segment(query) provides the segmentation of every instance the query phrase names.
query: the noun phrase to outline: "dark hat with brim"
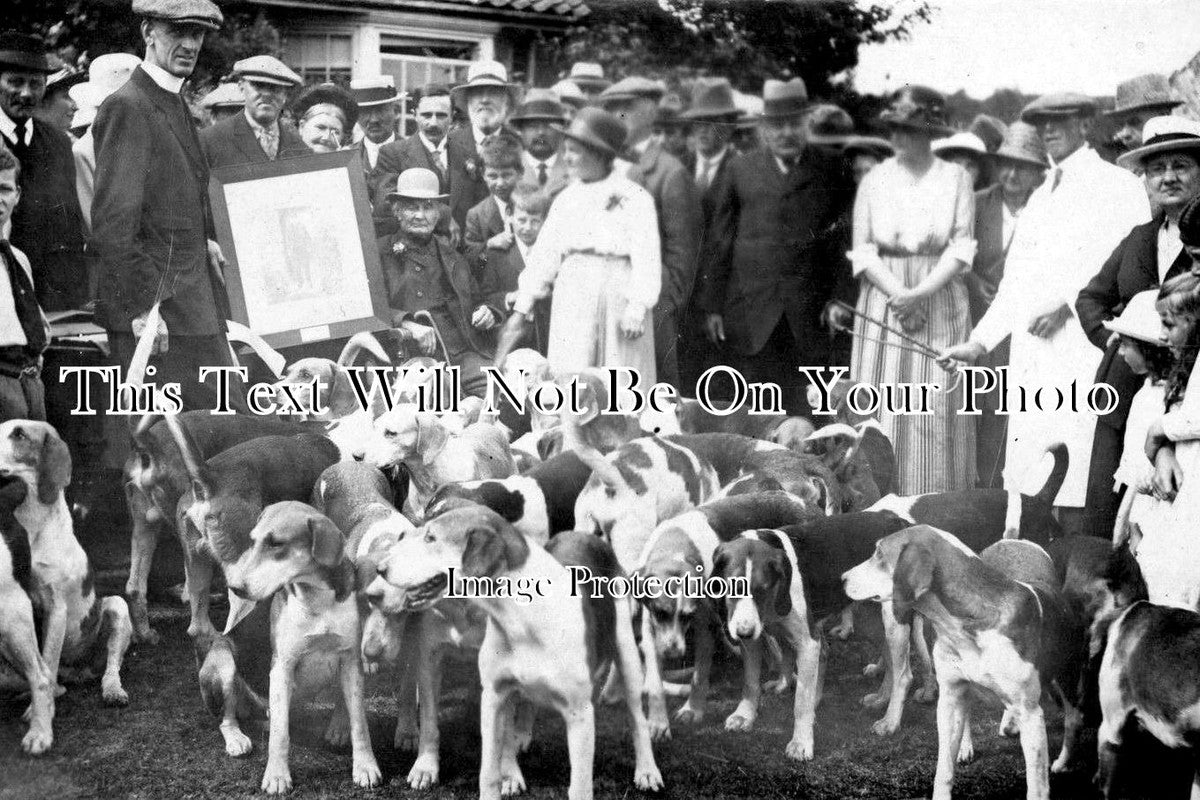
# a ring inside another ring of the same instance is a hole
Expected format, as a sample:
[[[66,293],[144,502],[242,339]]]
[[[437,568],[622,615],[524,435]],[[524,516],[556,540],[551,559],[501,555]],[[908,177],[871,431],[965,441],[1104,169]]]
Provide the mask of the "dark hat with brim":
[[[1073,92],[1063,92],[1044,95],[1029,103],[1020,113],[1020,120],[1035,125],[1041,120],[1057,118],[1061,119],[1070,117],[1091,118],[1096,112],[1096,102],[1088,96]]]
[[[358,117],[358,106],[351,94],[340,86],[330,83],[326,83],[310,87],[299,93],[292,104],[293,113],[299,121],[314,105],[330,105],[340,110],[345,119],[346,133],[356,124]]]
[[[880,137],[857,135],[845,137],[841,144],[843,155],[850,156],[858,152],[874,156],[883,160],[895,154],[895,147],[888,141]]]
[[[628,129],[616,116],[602,109],[590,106],[579,110],[568,127],[556,126],[565,137],[612,156],[617,155],[623,147],[628,134]]]
[[[56,71],[50,64],[43,41],[35,36],[14,32],[0,33],[0,71],[5,69],[50,74]]]
[[[509,117],[508,122],[514,126],[519,126],[523,123],[530,122],[555,122],[565,126],[568,118],[566,108],[547,90],[531,90],[522,104],[517,108],[516,113]]]
[[[218,6],[210,0],[132,0],[132,10],[134,14],[151,19],[159,19],[182,25],[195,25],[214,31],[219,29],[224,21],[224,17]]]
[[[845,140],[854,134],[854,123],[848,112],[836,105],[825,103],[813,106],[806,116],[807,132],[807,140],[812,144],[838,147],[844,144]]]
[[[937,91],[928,87],[917,85],[907,85],[894,94],[888,107],[878,116],[878,122],[887,128],[907,130],[924,133],[934,138],[940,138],[952,135],[954,131],[947,123],[944,97]]]
[[[56,92],[68,91],[71,87],[88,81],[88,71],[81,69],[66,67],[48,75],[46,82],[46,95]]]
[[[741,113],[739,108],[735,105],[732,86],[726,78],[697,80],[693,90],[693,102],[690,108],[682,112],[680,116],[689,121],[735,121]]]

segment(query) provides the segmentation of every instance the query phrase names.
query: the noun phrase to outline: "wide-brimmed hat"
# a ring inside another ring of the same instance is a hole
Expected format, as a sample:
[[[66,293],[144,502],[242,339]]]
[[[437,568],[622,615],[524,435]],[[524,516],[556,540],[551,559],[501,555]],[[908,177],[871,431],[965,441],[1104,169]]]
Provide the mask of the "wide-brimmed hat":
[[[1017,121],[1009,125],[1004,141],[991,157],[999,161],[1013,161],[1043,168],[1049,167],[1044,144],[1035,127],[1025,122]]]
[[[0,32],[0,68],[7,68],[30,72],[40,72],[48,75],[55,72],[55,67],[51,66],[46,54],[46,48],[43,41],[38,37],[18,32]]]
[[[722,78],[699,79],[695,82],[692,93],[693,101],[691,107],[680,114],[685,119],[695,121],[735,121],[742,111],[735,104],[733,89],[728,79]]]
[[[481,88],[503,88],[507,90],[511,99],[515,101],[518,86],[509,82],[507,70],[504,65],[497,61],[492,60],[472,61],[469,67],[466,81],[452,88],[451,95],[452,101],[456,103],[462,102],[471,90]]]
[[[259,55],[240,60],[234,64],[232,75],[235,78],[243,78],[258,82],[291,87],[303,85],[303,79],[296,73],[279,60],[269,55]]]
[[[194,24],[214,31],[219,29],[225,19],[217,5],[209,0],[132,0],[132,10],[134,14],[144,17],[166,20],[179,24]]]
[[[570,106],[575,109],[581,108],[587,105],[589,101],[580,88],[572,81],[565,79],[553,85],[550,89],[559,99],[562,103]]]
[[[342,87],[332,83],[324,83],[305,89],[299,93],[292,103],[292,110],[298,122],[315,105],[330,105],[341,111],[345,121],[345,131],[347,135],[356,123],[358,118],[358,105],[352,95]]]
[[[967,128],[968,132],[975,134],[982,140],[989,153],[995,153],[1004,141],[1008,131],[1008,125],[996,117],[981,113],[975,117]]]
[[[1139,292],[1129,299],[1120,315],[1115,318],[1102,323],[1104,327],[1123,336],[1161,346],[1163,342],[1161,336],[1163,328],[1160,315],[1155,306],[1159,292],[1157,288]]]
[[[449,195],[440,193],[439,178],[433,171],[425,168],[412,168],[404,170],[398,177],[395,190],[386,194],[387,200],[391,201],[402,198],[440,200],[448,199]]]
[[[888,107],[877,117],[881,124],[890,127],[923,132],[935,138],[952,135],[953,131],[947,123],[945,99],[942,94],[931,88],[919,85],[907,85],[894,93]]]
[[[1116,91],[1115,106],[1111,111],[1105,112],[1105,117],[1113,117],[1137,111],[1158,111],[1165,114],[1175,107],[1182,104],[1182,101],[1173,97],[1170,84],[1167,78],[1160,74],[1146,74],[1119,83]]]
[[[810,103],[806,85],[799,77],[786,81],[767,79],[764,83],[762,95],[763,107],[760,115],[761,119],[774,119],[790,117],[802,114],[809,109]]]
[[[508,121],[511,125],[518,126],[523,123],[539,121],[544,122],[556,122],[560,124],[566,124],[568,117],[567,110],[558,100],[555,94],[549,90],[539,89],[534,89],[529,91],[522,103]]]
[[[879,137],[860,135],[853,135],[844,139],[841,146],[843,155],[849,156],[855,153],[863,153],[875,156],[881,161],[895,154],[895,147],[887,140]]]
[[[616,155],[621,151],[628,135],[627,127],[614,115],[600,108],[590,106],[579,110],[568,127],[559,127],[564,136],[610,155]]]
[[[650,99],[656,101],[660,100],[666,92],[665,84],[640,76],[631,76],[623,79],[603,90],[599,96],[600,105],[607,106],[613,103],[634,99]]]
[[[1020,120],[1032,124],[1037,124],[1038,120],[1053,118],[1080,117],[1087,118],[1093,116],[1096,110],[1096,103],[1092,98],[1077,92],[1059,92],[1041,96],[1032,101],[1021,111]]]
[[[127,53],[112,53],[98,56],[90,62],[87,72],[87,80],[70,87],[67,92],[77,106],[77,110],[72,120],[71,127],[75,128],[92,124],[100,105],[106,98],[124,85],[141,62],[140,57]]]
[[[1142,131],[1143,141],[1142,145],[1118,157],[1117,162],[1121,167],[1129,168],[1144,164],[1151,157],[1168,152],[1189,152],[1200,159],[1200,122],[1188,118],[1171,115],[1152,117],[1145,124]]]
[[[965,153],[980,160],[987,155],[987,147],[981,138],[971,132],[957,132],[948,137],[936,140],[931,143],[931,150],[940,157],[948,157],[957,153]]]
[[[807,129],[807,139],[811,144],[838,146],[842,145],[846,139],[854,134],[854,123],[848,112],[838,106],[827,103],[813,105],[805,118]]]
[[[396,90],[393,75],[381,75],[373,77],[352,80],[350,84],[350,94],[357,106],[363,108],[394,103],[398,102],[404,95]]]
[[[593,91],[602,91],[612,85],[612,81],[604,77],[603,67],[599,63],[591,62],[574,62],[566,79],[581,88],[587,88]]]

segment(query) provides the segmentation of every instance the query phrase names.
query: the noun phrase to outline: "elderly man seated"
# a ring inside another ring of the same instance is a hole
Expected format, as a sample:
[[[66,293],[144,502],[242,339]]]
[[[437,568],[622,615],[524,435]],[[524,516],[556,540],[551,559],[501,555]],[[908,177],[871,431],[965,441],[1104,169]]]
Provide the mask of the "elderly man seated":
[[[483,397],[487,380],[481,369],[493,361],[496,328],[504,320],[504,292],[502,288],[477,285],[464,258],[450,247],[448,242],[434,233],[447,196],[439,193],[438,175],[425,168],[411,168],[399,174],[395,190],[387,195],[401,230],[378,240],[390,307],[393,311],[392,324],[415,336],[424,352],[461,368],[462,394]]]

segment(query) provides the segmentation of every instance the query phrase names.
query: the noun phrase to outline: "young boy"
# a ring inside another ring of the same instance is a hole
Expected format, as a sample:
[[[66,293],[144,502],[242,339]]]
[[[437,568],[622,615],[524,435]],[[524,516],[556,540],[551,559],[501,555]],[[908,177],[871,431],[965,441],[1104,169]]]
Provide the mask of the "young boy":
[[[530,250],[537,240],[552,201],[551,196],[535,184],[522,183],[514,189],[511,196],[513,207],[512,223],[513,243],[505,250],[488,248],[487,255],[489,276],[494,283],[491,291],[505,291],[506,308],[511,309],[515,300],[518,277],[526,265]],[[531,318],[533,324],[531,334],[532,340],[525,343],[545,355],[548,347],[549,311],[550,299],[536,303]]]
[[[49,341],[49,328],[35,295],[30,263],[25,254],[9,245],[8,239],[11,217],[20,199],[20,163],[12,152],[0,144],[0,422],[12,419],[45,420],[44,388],[40,378],[42,355]]]
[[[480,148],[480,157],[483,164],[483,177],[491,195],[468,211],[464,235],[465,254],[477,280],[486,281],[489,250],[506,251],[513,246],[512,219],[512,194],[524,171],[521,142],[514,137],[502,133],[487,140]]]

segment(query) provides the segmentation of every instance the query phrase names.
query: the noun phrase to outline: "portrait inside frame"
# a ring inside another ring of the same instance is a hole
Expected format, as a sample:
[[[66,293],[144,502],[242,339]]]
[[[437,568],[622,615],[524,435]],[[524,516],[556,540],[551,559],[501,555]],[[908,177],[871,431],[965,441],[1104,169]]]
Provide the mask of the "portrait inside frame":
[[[228,264],[225,273],[231,316],[277,348],[327,340],[389,327],[390,313],[376,243],[361,155],[354,149],[271,162],[224,167],[211,171],[209,191],[218,239]]]

